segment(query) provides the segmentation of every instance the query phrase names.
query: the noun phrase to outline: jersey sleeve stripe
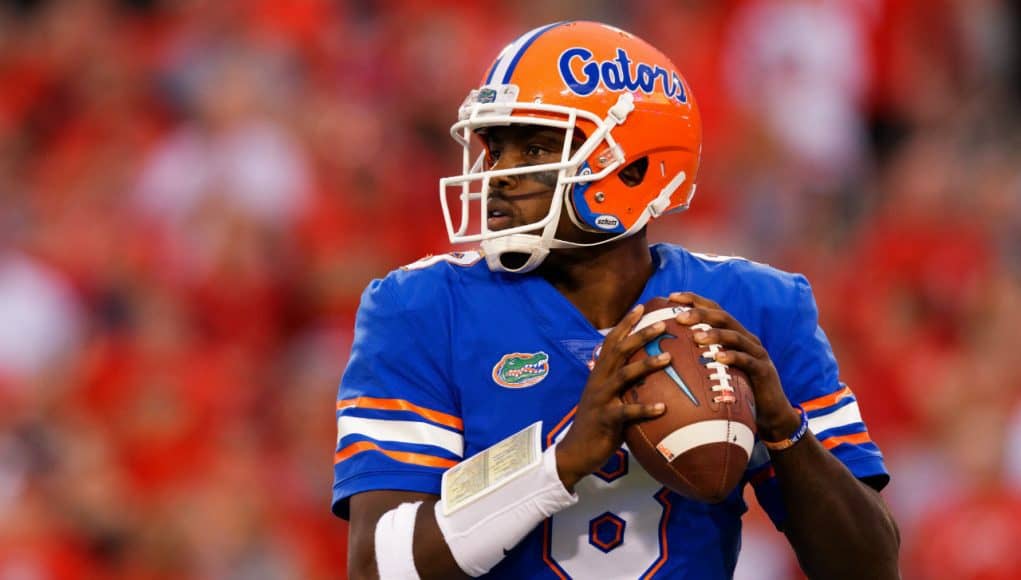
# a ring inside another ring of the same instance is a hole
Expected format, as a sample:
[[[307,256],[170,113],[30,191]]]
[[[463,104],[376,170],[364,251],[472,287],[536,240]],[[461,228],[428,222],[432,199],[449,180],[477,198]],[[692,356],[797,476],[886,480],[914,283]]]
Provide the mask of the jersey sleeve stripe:
[[[828,437],[822,440],[821,442],[824,447],[829,450],[843,444],[864,445],[862,444],[873,443],[867,431],[853,434]]]
[[[862,422],[857,422],[814,433],[816,437],[819,441],[835,436],[851,435],[868,431],[866,425]]]
[[[463,456],[464,439],[462,435],[424,422],[375,419],[341,415],[337,422],[338,426],[338,445],[344,437],[358,435],[381,441],[386,441],[409,444],[427,445],[439,447],[459,457]]]
[[[351,399],[337,400],[337,410],[340,411],[346,408],[352,407],[382,410],[405,411],[416,413],[428,421],[455,429],[463,432],[463,422],[459,417],[419,406],[402,399],[391,399],[368,397],[359,397]]]
[[[460,455],[456,455],[445,449],[436,446],[390,441],[383,441],[375,440],[360,434],[352,434],[343,438],[337,448],[342,449],[360,441],[365,441],[379,446],[388,451],[416,453],[449,460],[460,461],[463,459]],[[374,456],[379,454],[370,454]]]
[[[444,468],[449,468],[459,463],[454,460],[441,458],[425,454],[412,452],[387,450],[374,443],[367,441],[358,441],[339,450],[335,455],[334,465],[338,464],[359,453],[370,451],[375,451],[399,462],[429,467]]]
[[[812,410],[806,412],[809,419],[824,415],[831,413],[848,405],[857,403],[856,397],[852,396],[841,399],[833,405]]]
[[[817,434],[827,430],[855,423],[861,423],[862,419],[857,401],[838,408],[837,409],[814,417],[810,417],[808,423],[812,432]]]
[[[802,408],[806,411],[813,411],[828,407],[836,404],[845,398],[854,396],[852,392],[848,386],[844,385],[841,389],[833,393],[816,398],[801,403]]]

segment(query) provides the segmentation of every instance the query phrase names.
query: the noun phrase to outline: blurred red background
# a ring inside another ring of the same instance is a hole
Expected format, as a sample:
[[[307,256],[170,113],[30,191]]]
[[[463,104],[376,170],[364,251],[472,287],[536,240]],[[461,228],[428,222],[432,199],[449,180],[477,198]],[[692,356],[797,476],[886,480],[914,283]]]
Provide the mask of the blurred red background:
[[[461,101],[505,42],[546,21],[579,18],[602,20],[637,33],[670,54],[691,84],[706,121],[703,169],[693,210],[652,225],[652,236],[702,251],[745,256],[810,276],[839,361],[894,477],[885,494],[902,525],[905,579],[1021,579],[1021,385],[1010,364],[1021,341],[1021,59],[1018,3],[1004,0],[689,1],[461,3],[448,0],[184,0],[5,0],[0,12],[0,578],[344,578],[347,526],[329,514],[335,390],[347,356],[358,295],[369,280],[427,253],[448,251],[437,196],[437,178],[457,170],[460,152],[446,134]],[[785,542],[753,507],[737,577],[760,580],[798,578]]]

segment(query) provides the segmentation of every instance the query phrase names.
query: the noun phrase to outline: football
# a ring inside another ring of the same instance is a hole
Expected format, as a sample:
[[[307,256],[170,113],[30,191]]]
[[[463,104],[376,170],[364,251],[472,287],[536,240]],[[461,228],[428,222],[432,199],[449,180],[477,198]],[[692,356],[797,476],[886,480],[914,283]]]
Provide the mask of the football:
[[[688,308],[661,298],[656,298],[645,304],[645,313],[635,328],[635,332],[660,320],[665,321],[665,331],[632,356],[631,363],[664,351],[672,354],[670,365],[645,377],[643,381],[623,392],[624,402],[649,404],[662,401],[667,409],[657,418],[632,424],[625,430],[625,442],[642,467],[665,486],[690,499],[711,503],[721,502],[732,492],[743,476],[754,444],[755,422],[754,399],[747,376],[740,370],[715,361],[711,356],[721,348],[717,345],[701,346],[694,341],[693,330],[708,329],[708,325],[696,324],[692,328],[676,321],[676,316]]]

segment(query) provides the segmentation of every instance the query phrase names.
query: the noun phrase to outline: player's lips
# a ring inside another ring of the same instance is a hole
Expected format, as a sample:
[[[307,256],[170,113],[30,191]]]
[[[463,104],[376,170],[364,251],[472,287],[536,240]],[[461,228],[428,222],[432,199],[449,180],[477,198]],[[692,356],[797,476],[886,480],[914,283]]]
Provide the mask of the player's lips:
[[[505,230],[511,226],[511,216],[490,212],[489,216],[486,220],[486,226],[490,231]]]
[[[513,212],[510,204],[497,198],[490,198],[487,204],[487,228],[492,231],[506,229],[512,226],[513,222]]]
[[[536,191],[528,191],[524,192],[516,191],[510,196],[503,190],[492,190],[487,198],[486,213],[487,228],[491,231],[496,231],[531,223],[523,219],[520,213],[521,208],[516,203],[552,196],[554,191],[544,188]]]

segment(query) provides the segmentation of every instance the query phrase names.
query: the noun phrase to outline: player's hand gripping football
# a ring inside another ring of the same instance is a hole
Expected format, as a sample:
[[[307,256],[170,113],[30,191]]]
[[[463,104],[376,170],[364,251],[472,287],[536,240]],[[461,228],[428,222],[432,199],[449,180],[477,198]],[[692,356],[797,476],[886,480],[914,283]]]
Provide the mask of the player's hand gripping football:
[[[688,326],[701,323],[707,324],[713,328],[707,331],[695,331],[694,340],[701,345],[718,344],[723,347],[716,356],[717,361],[743,370],[748,376],[756,405],[756,424],[758,435],[768,441],[781,441],[794,433],[800,423],[800,417],[785,395],[776,369],[761,341],[716,302],[690,292],[679,292],[669,295],[670,301],[690,307],[688,311],[678,314],[677,321]]]
[[[606,337],[578,404],[572,425],[556,449],[558,471],[567,489],[572,491],[578,480],[603,466],[612,454],[622,445],[624,427],[630,422],[657,417],[665,411],[664,404],[629,404],[622,401],[620,395],[637,381],[669,364],[671,356],[667,353],[632,363],[628,362],[633,354],[664,331],[664,322],[657,322],[633,334],[631,332],[642,316],[644,308],[640,305],[628,313],[611,331]]]

